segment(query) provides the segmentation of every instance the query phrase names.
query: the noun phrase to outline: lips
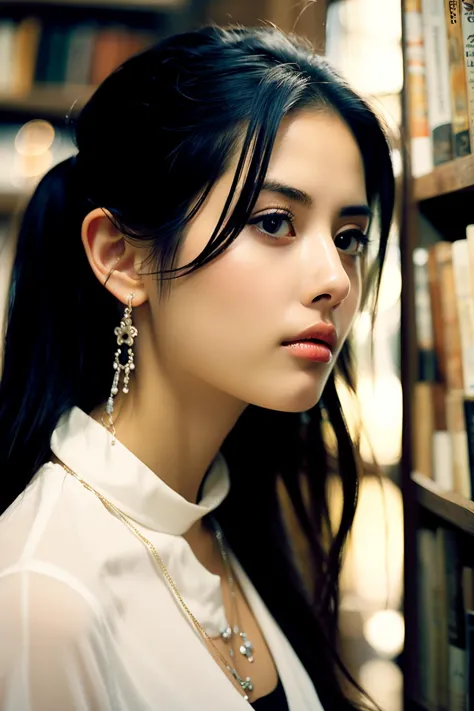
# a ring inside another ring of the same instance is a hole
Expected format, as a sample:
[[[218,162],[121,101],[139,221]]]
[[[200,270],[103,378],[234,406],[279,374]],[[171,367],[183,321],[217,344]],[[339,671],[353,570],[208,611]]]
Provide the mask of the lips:
[[[288,345],[299,342],[308,341],[317,343],[321,343],[329,347],[333,351],[337,343],[337,332],[334,325],[321,322],[312,326],[311,326],[292,338],[285,340],[282,345]]]

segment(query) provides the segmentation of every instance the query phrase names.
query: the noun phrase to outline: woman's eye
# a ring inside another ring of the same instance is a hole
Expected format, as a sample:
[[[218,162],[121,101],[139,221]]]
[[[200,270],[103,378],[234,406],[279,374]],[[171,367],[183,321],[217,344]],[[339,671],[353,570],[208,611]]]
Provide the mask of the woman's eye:
[[[350,229],[336,235],[335,242],[336,247],[341,251],[351,256],[356,256],[363,253],[369,241],[368,237],[365,233],[358,229]]]
[[[287,237],[294,237],[295,233],[293,225],[293,218],[287,213],[272,212],[258,217],[250,221],[250,224],[254,225],[258,231],[275,239],[281,239]]]

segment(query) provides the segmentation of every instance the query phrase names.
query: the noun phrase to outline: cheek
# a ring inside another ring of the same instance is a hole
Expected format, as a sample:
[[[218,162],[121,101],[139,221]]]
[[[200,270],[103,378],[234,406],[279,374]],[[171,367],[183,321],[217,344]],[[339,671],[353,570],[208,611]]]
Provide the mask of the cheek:
[[[348,334],[360,309],[362,288],[362,276],[360,262],[360,260],[347,270],[351,283],[350,292],[348,296],[340,306],[340,314],[339,316],[341,329],[345,338]]]

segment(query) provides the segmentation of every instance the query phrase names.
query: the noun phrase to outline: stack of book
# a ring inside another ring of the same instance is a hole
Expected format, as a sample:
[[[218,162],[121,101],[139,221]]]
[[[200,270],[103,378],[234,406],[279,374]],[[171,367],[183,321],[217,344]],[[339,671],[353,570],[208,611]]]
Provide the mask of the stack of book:
[[[18,21],[7,19],[0,19],[0,93],[12,95],[26,95],[37,85],[97,85],[112,71],[130,56],[150,45],[155,41],[155,37],[150,33],[118,25],[105,25],[92,21],[69,25],[59,24],[55,25],[51,20],[46,21],[36,17],[26,17]]]
[[[455,158],[468,155],[474,151],[474,3],[463,0],[406,0],[404,18],[405,38],[406,77],[409,112],[408,120],[411,143],[411,167],[414,178],[429,173],[436,166]]]
[[[419,582],[418,595],[418,701],[426,711],[465,711],[474,708],[474,571],[466,557],[461,538],[456,530],[441,526],[433,529],[423,527],[417,530],[417,558]]]
[[[419,359],[418,378],[413,391],[413,469],[434,480],[443,490],[456,492],[470,501],[474,490],[474,225],[468,225],[466,238],[452,242],[440,241],[429,246],[416,248],[413,253],[414,271],[416,336]]]

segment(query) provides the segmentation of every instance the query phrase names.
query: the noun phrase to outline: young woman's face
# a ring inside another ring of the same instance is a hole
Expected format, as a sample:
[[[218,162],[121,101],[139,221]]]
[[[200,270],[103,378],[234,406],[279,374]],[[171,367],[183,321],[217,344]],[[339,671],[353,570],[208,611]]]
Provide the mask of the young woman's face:
[[[267,174],[266,184],[253,211],[251,221],[231,246],[217,259],[191,275],[174,280],[169,298],[152,297],[152,311],[156,325],[156,356],[168,375],[175,374],[177,383],[186,381],[186,386],[209,387],[241,401],[270,409],[295,412],[308,409],[316,404],[359,308],[361,287],[361,255],[364,250],[369,219],[363,164],[357,144],[345,123],[334,113],[306,110],[286,120],[280,129]],[[190,226],[182,247],[179,266],[186,264],[199,254],[208,241],[219,218],[230,188],[235,168],[234,163],[216,184],[208,200]],[[331,348],[282,345],[298,338],[300,333],[311,327],[316,327],[315,338],[331,339],[331,330],[333,326],[335,339]]]

